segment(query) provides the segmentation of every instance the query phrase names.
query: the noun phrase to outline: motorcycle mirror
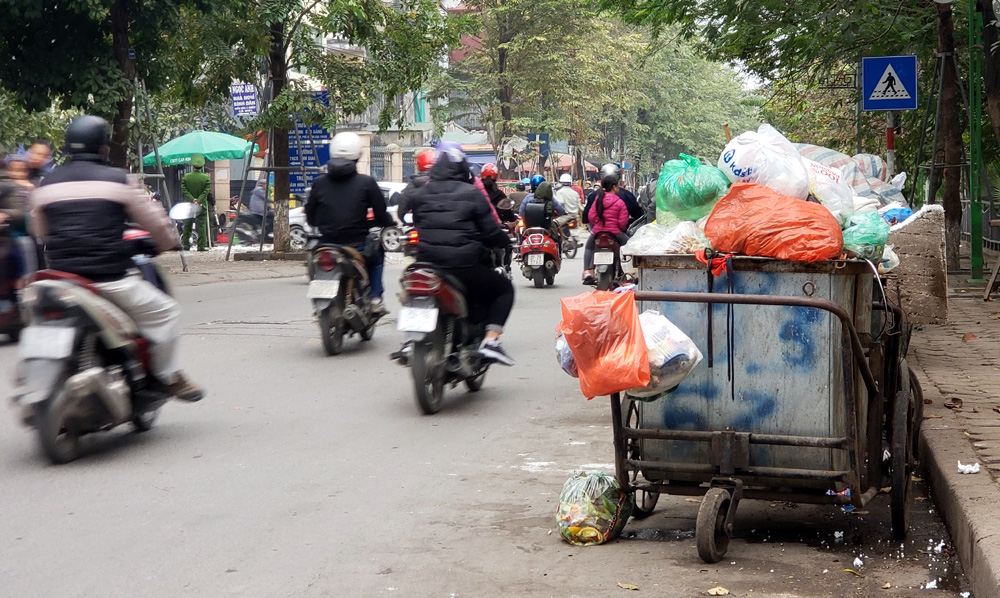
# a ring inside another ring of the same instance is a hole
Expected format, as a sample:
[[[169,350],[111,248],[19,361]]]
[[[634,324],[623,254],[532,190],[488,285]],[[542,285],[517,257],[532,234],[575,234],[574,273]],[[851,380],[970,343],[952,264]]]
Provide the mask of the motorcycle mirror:
[[[174,205],[169,212],[169,216],[172,220],[181,221],[192,219],[198,216],[201,212],[201,206],[194,202],[181,202]]]

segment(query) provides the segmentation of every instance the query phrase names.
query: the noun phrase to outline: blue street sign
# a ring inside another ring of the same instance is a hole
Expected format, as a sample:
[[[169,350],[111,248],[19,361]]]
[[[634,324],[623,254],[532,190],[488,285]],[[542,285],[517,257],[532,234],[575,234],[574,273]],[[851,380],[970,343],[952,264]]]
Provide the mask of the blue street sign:
[[[886,57],[866,57],[862,59],[862,110],[869,111],[917,110],[917,56],[888,56]]]
[[[539,155],[546,158],[549,156],[550,150],[550,145],[549,143],[550,137],[548,133],[541,133],[537,134],[533,133],[528,133],[526,136],[528,141],[532,143],[538,142]]]
[[[254,116],[258,113],[256,88],[253,84],[245,83],[233,83],[230,88],[233,106],[233,112],[235,116]]]
[[[300,120],[296,120],[296,129],[288,131],[289,157],[289,166],[297,167],[303,164],[308,167],[317,167],[325,165],[330,158],[329,153],[330,132],[318,125],[307,127]],[[290,175],[290,193],[302,195],[305,191],[320,174],[315,171],[309,171],[304,174],[300,171],[291,170]],[[314,99],[324,105],[329,106],[329,98],[327,90],[312,92]]]

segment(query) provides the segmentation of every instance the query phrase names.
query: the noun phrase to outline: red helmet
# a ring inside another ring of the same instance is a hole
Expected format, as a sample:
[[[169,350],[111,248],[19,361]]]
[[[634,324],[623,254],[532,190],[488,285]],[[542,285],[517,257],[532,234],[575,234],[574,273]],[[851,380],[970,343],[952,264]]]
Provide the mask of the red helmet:
[[[435,150],[428,150],[419,154],[416,159],[417,168],[419,172],[429,171],[435,162],[436,154]]]
[[[488,177],[497,178],[499,173],[495,165],[491,163],[485,165],[482,169],[481,173],[481,177],[484,178]]]

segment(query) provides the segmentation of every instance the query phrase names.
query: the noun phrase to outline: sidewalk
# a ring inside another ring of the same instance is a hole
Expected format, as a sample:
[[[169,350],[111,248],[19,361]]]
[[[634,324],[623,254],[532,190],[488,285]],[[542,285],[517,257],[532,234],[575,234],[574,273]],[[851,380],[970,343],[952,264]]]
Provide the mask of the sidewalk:
[[[1000,485],[996,482],[1000,476],[1000,320],[1000,301],[982,302],[982,285],[978,289],[952,283],[949,298],[949,321],[943,325],[926,325],[914,331],[907,360],[920,379],[925,400],[920,446],[921,470],[928,479],[936,503],[948,527],[975,596],[981,598],[1000,596]],[[982,470],[977,474],[964,475],[958,472],[957,461],[964,464],[979,463]],[[946,402],[960,405],[953,408],[944,407]]]

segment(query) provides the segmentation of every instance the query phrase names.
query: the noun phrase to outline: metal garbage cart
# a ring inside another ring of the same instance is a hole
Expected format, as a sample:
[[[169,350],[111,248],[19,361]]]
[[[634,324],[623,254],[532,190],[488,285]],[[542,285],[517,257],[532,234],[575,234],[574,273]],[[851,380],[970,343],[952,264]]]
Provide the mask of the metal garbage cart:
[[[693,339],[705,358],[679,386],[649,403],[618,394],[612,396],[616,475],[622,487],[636,494],[636,516],[650,515],[660,494],[703,495],[696,522],[697,552],[707,562],[718,562],[726,553],[738,504],[743,498],[863,507],[884,487],[889,485],[893,535],[905,537],[917,429],[922,418],[923,396],[905,360],[910,330],[899,307],[888,304],[873,266],[865,261],[789,262],[757,257],[732,257],[717,278],[706,265],[689,256],[633,256],[639,279],[636,295],[640,311],[656,309]]]

